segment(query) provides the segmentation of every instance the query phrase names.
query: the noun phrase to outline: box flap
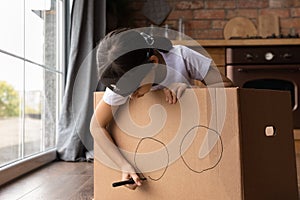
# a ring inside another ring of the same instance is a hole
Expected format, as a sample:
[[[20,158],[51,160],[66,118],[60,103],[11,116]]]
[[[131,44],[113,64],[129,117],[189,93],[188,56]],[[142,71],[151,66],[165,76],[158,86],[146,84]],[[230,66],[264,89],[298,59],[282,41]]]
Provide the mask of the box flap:
[[[295,154],[292,125],[292,111],[289,93],[284,91],[245,89],[240,89],[239,94],[241,127],[243,171],[243,179],[245,199],[259,199],[263,200],[268,199],[298,199],[297,176],[296,171]]]

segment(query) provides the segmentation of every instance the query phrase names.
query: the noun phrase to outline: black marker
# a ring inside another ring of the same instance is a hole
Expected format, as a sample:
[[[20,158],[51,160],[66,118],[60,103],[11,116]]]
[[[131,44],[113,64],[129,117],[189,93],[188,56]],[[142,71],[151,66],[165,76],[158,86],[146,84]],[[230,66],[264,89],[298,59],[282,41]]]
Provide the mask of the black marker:
[[[128,184],[134,184],[135,183],[133,179],[131,178],[128,180],[117,182],[112,183],[112,187],[116,187]],[[144,180],[143,181],[147,179],[145,178],[140,178],[140,180]]]

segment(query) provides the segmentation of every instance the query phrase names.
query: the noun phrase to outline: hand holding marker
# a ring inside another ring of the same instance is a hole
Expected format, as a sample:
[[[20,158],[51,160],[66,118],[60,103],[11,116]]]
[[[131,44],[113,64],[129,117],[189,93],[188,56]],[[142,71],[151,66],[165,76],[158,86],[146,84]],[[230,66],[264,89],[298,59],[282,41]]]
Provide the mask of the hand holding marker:
[[[112,187],[116,187],[121,186],[128,184],[134,184],[135,183],[133,179],[131,178],[128,180],[117,182],[112,183]],[[148,179],[144,178],[140,178],[140,180],[144,180],[143,181]]]

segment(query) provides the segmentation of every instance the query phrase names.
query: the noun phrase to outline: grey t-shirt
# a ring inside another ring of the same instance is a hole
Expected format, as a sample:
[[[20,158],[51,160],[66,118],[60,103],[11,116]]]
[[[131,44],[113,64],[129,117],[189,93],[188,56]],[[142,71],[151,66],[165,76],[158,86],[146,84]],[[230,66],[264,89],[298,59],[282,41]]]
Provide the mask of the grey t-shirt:
[[[196,51],[193,50],[185,46],[179,45],[175,45],[168,53],[164,53],[160,52],[166,62],[167,70],[166,76],[164,80],[158,85],[152,87],[152,91],[153,90],[161,89],[168,86],[173,83],[185,83],[190,85],[192,80],[203,80],[207,73],[211,64],[212,60]],[[125,104],[129,97],[129,96],[124,97],[114,92],[110,89],[106,88],[103,98],[104,102],[110,105],[115,106]]]

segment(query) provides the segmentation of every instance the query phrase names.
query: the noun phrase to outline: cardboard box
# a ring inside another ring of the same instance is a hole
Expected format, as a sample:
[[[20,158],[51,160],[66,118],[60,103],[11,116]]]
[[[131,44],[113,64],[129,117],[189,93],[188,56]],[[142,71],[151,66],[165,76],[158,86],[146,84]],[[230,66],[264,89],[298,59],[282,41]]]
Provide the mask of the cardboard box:
[[[94,186],[95,200],[114,200],[118,199],[127,200],[158,200],[165,199],[180,200],[185,199],[194,200],[266,200],[285,199],[294,200],[298,199],[298,193],[295,154],[293,137],[292,112],[289,93],[280,91],[228,88],[211,89],[203,88],[186,89],[183,96],[177,104],[170,105],[164,101],[164,94],[160,91],[152,92],[137,100],[131,101],[120,109],[115,117],[116,123],[111,124],[111,131],[116,142],[126,157],[147,179],[142,186],[133,191],[123,187],[112,187],[112,183],[121,179],[121,174],[97,146],[95,141]],[[102,96],[102,92],[97,92],[95,96],[95,107]]]

